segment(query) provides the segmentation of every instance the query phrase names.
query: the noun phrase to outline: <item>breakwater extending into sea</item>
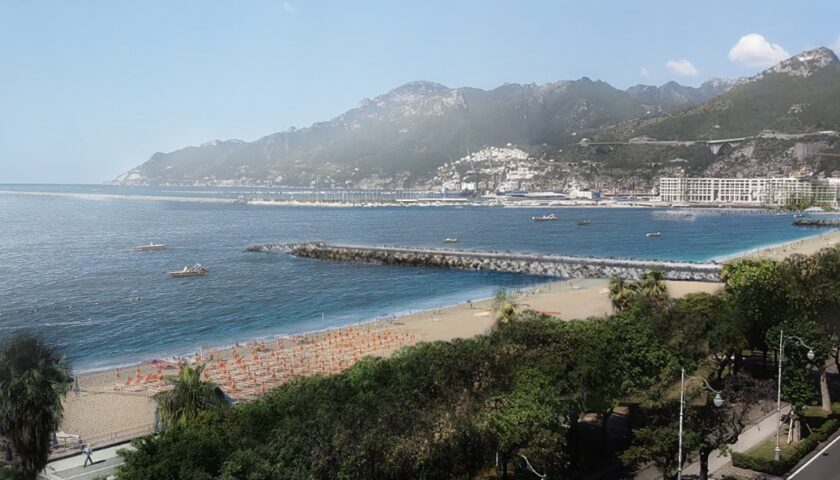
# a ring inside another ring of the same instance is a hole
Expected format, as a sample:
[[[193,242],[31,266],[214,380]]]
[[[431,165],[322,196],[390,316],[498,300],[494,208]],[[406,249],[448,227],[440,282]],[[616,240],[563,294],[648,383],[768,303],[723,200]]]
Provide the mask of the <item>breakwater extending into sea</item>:
[[[42,188],[62,195],[0,195],[0,338],[25,329],[39,333],[64,350],[77,371],[97,369],[279,335],[293,335],[446,306],[490,296],[498,289],[519,290],[540,285],[553,277],[460,268],[412,268],[356,262],[312,261],[289,255],[260,255],[243,251],[248,244],[274,242],[288,245],[318,239],[336,245],[401,245],[424,249],[443,247],[445,238],[459,238],[458,249],[492,252],[531,252],[537,255],[565,255],[578,257],[699,262],[812,236],[819,231],[792,227],[792,217],[769,214],[732,215],[694,211],[694,215],[663,215],[660,209],[622,208],[571,208],[553,211],[560,219],[555,222],[533,222],[531,217],[546,214],[544,209],[458,207],[422,208],[383,207],[379,208],[252,208],[234,204],[242,190],[217,195],[224,203],[162,200],[179,195],[206,199],[218,194],[205,188],[162,189],[90,186],[51,186]],[[211,271],[202,278],[172,279],[165,273],[199,262]],[[138,252],[133,247],[153,241],[167,243],[166,251]],[[592,220],[587,226],[577,224],[582,219]],[[647,237],[653,231],[662,232],[660,237]]]
[[[453,249],[343,245],[320,242],[307,242],[284,245],[272,244],[250,246],[247,250],[251,252],[285,251],[298,257],[345,262],[354,262],[491,271],[566,278],[607,278],[615,275],[637,280],[646,273],[656,270],[662,272],[665,279],[715,282],[720,281],[721,265],[715,262],[702,263],[591,257],[505,252],[457,250]]]

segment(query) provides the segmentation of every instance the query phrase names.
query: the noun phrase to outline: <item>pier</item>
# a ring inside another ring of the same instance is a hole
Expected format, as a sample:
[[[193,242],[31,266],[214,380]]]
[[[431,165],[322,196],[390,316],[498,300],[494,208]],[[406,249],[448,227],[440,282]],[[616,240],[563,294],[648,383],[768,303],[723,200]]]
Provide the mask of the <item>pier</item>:
[[[525,253],[383,246],[366,246],[330,244],[319,242],[255,245],[248,247],[247,251],[258,252],[284,251],[297,257],[344,262],[353,262],[493,271],[566,278],[608,278],[614,275],[638,280],[643,274],[656,270],[661,271],[665,279],[716,282],[720,281],[721,264],[715,262],[701,263],[574,256]]]

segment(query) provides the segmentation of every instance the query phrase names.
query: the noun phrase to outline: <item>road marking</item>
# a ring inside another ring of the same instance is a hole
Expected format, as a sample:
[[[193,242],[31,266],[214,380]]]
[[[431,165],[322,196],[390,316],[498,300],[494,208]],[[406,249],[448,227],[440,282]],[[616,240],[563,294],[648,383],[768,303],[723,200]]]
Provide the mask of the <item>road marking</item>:
[[[840,436],[838,436],[815,455],[807,462],[789,476],[787,478],[789,480],[793,478],[813,462],[822,456],[823,453],[831,447],[839,440],[840,440]]]

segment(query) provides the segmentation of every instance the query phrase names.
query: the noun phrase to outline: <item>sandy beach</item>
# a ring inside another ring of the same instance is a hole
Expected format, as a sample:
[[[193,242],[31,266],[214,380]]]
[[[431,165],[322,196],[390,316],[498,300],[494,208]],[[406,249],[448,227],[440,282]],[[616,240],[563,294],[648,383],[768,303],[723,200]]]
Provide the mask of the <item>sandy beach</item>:
[[[333,373],[347,367],[365,355],[388,355],[400,347],[422,341],[446,341],[483,334],[493,328],[494,322],[490,298],[454,306],[400,316],[385,322],[381,321],[286,339],[273,339],[232,349],[207,352],[199,361],[208,363],[211,379],[233,387],[249,384],[252,390],[239,392],[244,400],[260,393],[258,385],[264,390],[296,376],[310,373]],[[65,417],[61,430],[69,434],[81,435],[83,440],[102,445],[148,433],[154,421],[155,403],[151,396],[166,384],[160,377],[177,372],[175,364],[147,363],[120,371],[111,370],[79,375],[79,394],[71,392],[65,401]],[[536,288],[514,294],[519,306],[569,320],[609,315],[612,311],[607,289],[608,279],[574,279],[543,284]],[[753,250],[727,259],[751,257],[778,259],[797,253],[810,254],[840,242],[840,231],[831,231],[814,237]],[[693,292],[713,292],[723,288],[721,283],[667,281],[667,285],[672,297],[677,298]]]

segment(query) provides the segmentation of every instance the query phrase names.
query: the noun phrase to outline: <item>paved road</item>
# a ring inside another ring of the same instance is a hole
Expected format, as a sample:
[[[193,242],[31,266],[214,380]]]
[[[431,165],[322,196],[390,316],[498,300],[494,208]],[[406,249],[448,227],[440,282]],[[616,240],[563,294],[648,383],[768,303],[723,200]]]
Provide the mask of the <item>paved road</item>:
[[[123,463],[122,459],[116,452],[121,449],[131,448],[126,444],[106,448],[99,450],[94,450],[92,457],[95,463],[86,467],[83,466],[85,455],[78,455],[49,463],[44,472],[40,475],[39,479],[44,480],[91,480],[108,477],[114,473],[117,467]]]
[[[840,435],[836,435],[833,440],[802,466],[791,474],[787,479],[804,480],[819,480],[840,479]]]

